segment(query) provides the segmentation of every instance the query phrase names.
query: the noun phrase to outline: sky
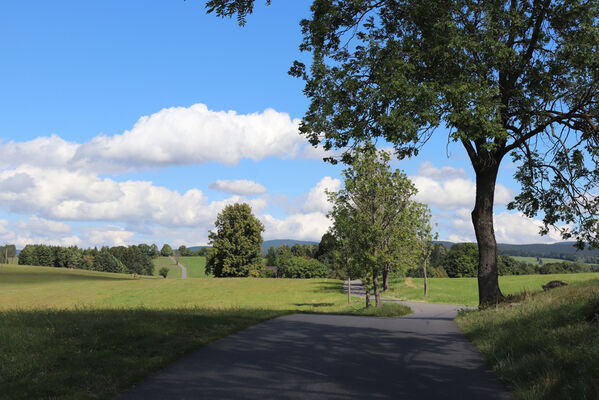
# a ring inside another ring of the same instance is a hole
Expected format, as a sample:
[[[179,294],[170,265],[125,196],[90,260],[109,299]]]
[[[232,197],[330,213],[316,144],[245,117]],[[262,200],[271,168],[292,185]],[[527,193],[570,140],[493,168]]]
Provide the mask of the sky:
[[[265,226],[264,239],[289,239],[319,241],[331,223],[326,214],[331,209],[324,190],[340,190],[343,166],[322,162],[323,150],[310,146],[296,129],[308,106],[301,81],[286,74],[294,60],[309,61],[309,54],[298,52],[302,37],[298,21],[309,16],[309,0],[275,1],[267,8],[261,0],[243,28],[235,21],[205,14],[204,0],[139,1],[138,0],[0,2],[0,243],[15,243],[18,248],[35,243],[81,247],[149,243],[192,246],[205,245],[218,213],[228,204],[247,202]],[[447,139],[447,132],[440,128],[415,159],[395,161],[391,165],[404,171],[420,190],[415,199],[430,206],[440,240],[475,241],[470,215],[474,202],[475,189],[474,174],[464,149]],[[505,208],[520,188],[513,178],[514,165],[506,158],[499,173],[495,204],[495,226],[498,243],[538,243],[559,241],[557,234],[538,235],[540,222]]]

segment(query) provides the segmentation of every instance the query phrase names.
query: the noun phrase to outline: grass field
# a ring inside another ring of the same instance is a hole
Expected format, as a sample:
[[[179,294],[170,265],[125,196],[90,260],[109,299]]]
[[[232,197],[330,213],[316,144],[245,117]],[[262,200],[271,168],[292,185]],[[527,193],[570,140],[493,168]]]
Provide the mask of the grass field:
[[[599,399],[599,280],[573,283],[566,287],[538,293],[528,298],[516,300],[521,304],[516,306],[505,304],[482,311],[464,312],[455,321],[476,345],[489,365],[512,390],[518,399]]]
[[[383,295],[387,297],[392,297],[401,299],[439,303],[455,304],[477,306],[478,302],[478,287],[476,278],[437,278],[429,279],[429,298],[424,298],[423,278],[413,278],[408,280],[403,279],[391,279],[390,284],[390,290]],[[508,276],[499,276],[499,282],[500,288],[504,295],[514,294],[524,291],[540,291],[542,285],[553,280],[561,280],[568,283],[587,281],[593,279],[599,279],[599,273],[582,273],[576,274],[532,275]]]
[[[190,278],[201,278],[208,277],[205,272],[206,257],[200,256],[190,256],[186,257],[178,257],[179,262],[185,266],[187,270],[188,276]]]
[[[363,311],[363,301],[356,299],[350,306],[341,290],[342,282],[328,279],[308,280],[238,278],[234,279],[164,279],[160,278],[132,279],[131,275],[105,273],[44,267],[3,266],[0,276],[0,399],[109,399],[146,377],[201,346],[267,319],[295,312],[311,312],[371,314],[373,310]],[[395,304],[376,311],[376,315],[389,316],[406,314],[410,309]]]
[[[153,258],[154,268],[154,276],[159,276],[159,270],[164,267],[169,268],[169,272],[167,275],[167,279],[181,279],[181,268],[174,263],[169,257],[159,257],[154,259]]]

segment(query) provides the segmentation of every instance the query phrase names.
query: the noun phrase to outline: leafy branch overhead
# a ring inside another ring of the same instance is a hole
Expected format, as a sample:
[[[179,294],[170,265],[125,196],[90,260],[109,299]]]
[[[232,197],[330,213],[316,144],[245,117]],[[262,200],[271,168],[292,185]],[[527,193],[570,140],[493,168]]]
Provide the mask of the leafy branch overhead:
[[[509,206],[531,217],[541,215],[544,225],[541,234],[557,226],[565,239],[574,238],[581,249],[587,243],[592,247],[599,247],[599,200],[597,190],[599,169],[599,1],[567,0],[442,1],[432,0],[313,0],[310,18],[300,22],[304,39],[299,49],[312,54],[310,66],[296,60],[289,72],[305,81],[304,92],[311,102],[299,130],[315,145],[352,151],[358,144],[382,139],[393,144],[399,158],[417,155],[420,149],[439,128],[448,128],[450,141],[461,143],[469,157],[476,176],[477,193],[472,218],[479,249],[479,287],[481,303],[488,303],[502,297],[497,281],[497,249],[493,225],[494,190],[499,168],[504,157],[511,156],[517,167],[516,178],[521,184],[521,192]],[[233,12],[225,16],[235,15],[235,4],[242,20],[251,10],[251,0],[212,0],[210,4]]]

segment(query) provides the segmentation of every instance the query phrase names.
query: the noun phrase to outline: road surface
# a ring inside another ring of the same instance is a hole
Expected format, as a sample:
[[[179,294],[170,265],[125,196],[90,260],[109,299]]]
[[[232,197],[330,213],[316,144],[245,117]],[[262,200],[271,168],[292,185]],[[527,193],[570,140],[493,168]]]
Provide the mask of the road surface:
[[[356,316],[296,314],[270,320],[213,343],[183,359],[122,395],[122,400],[143,399],[402,399],[512,399],[511,395],[505,387],[485,365],[478,351],[453,322],[458,308],[453,306],[404,302],[415,310],[414,315],[398,318],[380,318]]]

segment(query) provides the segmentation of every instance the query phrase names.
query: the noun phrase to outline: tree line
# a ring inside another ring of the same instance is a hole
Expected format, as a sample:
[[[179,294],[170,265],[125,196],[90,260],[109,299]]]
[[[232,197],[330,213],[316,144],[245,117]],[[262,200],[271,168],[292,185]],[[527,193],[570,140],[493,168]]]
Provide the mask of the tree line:
[[[434,277],[447,277],[451,278],[464,277],[476,277],[478,264],[478,249],[475,243],[456,243],[448,250],[443,244],[432,244],[433,247],[430,260],[431,268]],[[498,256],[498,271],[499,275],[519,275],[544,274],[599,272],[599,266],[592,266],[585,263],[567,261],[550,263],[535,264],[519,261],[506,254]],[[412,268],[407,271],[407,276],[416,277],[423,277],[422,268]]]
[[[127,273],[143,275],[153,275],[154,267],[152,259],[161,255],[156,244],[149,245],[145,244],[112,247],[104,246],[100,249],[94,248],[83,249],[76,246],[65,247],[37,244],[35,245],[26,245],[19,254],[19,264],[88,270],[119,273]]]

